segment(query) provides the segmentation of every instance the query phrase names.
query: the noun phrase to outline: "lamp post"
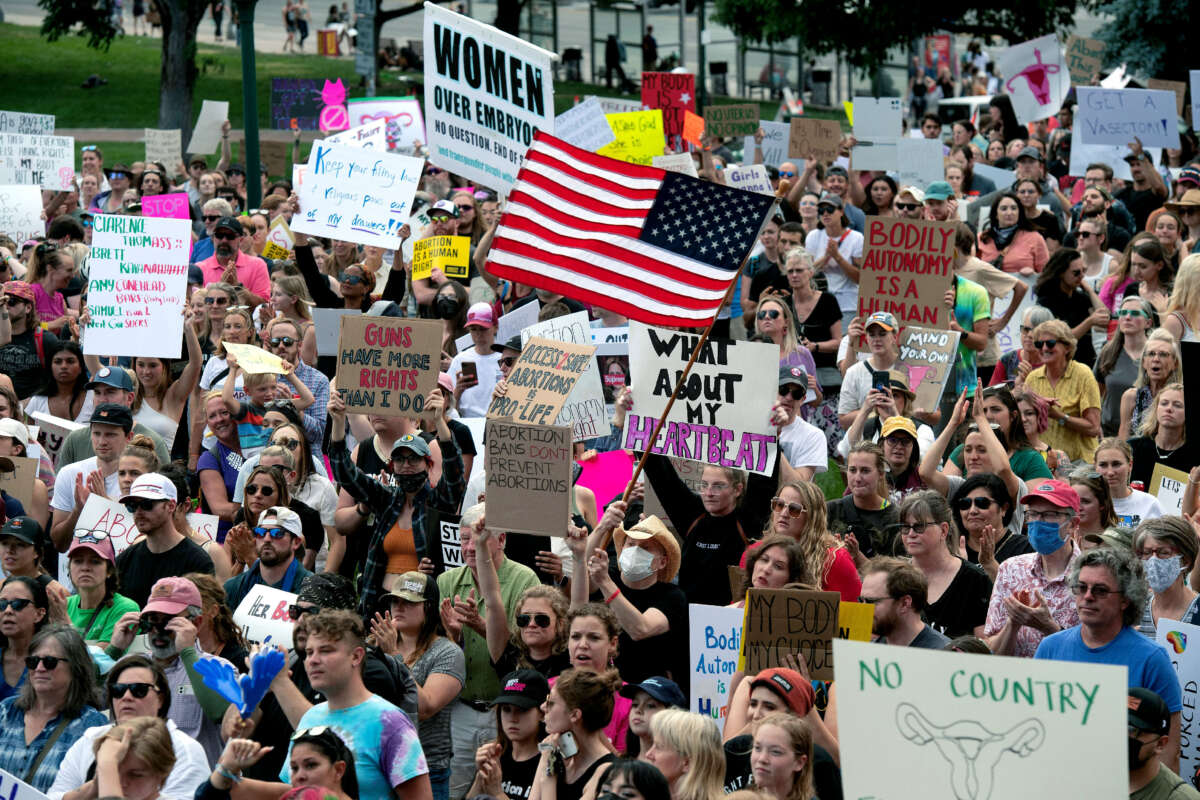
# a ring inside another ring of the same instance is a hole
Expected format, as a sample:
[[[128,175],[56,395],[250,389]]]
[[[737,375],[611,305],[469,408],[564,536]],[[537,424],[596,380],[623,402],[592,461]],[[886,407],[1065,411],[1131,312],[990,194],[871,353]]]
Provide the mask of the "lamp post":
[[[254,45],[254,11],[257,0],[236,0],[242,60],[244,119],[244,153],[246,172],[246,192],[248,208],[256,208],[260,205],[262,189],[257,103],[255,50]]]

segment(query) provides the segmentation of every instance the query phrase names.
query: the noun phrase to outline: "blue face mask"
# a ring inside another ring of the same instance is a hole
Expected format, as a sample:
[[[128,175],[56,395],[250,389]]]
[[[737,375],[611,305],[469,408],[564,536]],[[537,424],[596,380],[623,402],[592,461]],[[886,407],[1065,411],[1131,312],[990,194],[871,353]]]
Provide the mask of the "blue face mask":
[[[1060,523],[1038,520],[1027,522],[1027,535],[1031,544],[1040,555],[1049,555],[1058,551],[1065,543],[1060,535]]]

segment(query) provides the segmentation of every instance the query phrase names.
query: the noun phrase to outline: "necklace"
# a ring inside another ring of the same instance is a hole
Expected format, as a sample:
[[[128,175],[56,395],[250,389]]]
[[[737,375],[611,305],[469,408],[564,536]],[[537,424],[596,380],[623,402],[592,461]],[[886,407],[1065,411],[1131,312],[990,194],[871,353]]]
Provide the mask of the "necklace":
[[[1170,448],[1165,450],[1159,447],[1157,441],[1155,441],[1155,448],[1159,460],[1164,460],[1183,446],[1178,444],[1175,448]]]

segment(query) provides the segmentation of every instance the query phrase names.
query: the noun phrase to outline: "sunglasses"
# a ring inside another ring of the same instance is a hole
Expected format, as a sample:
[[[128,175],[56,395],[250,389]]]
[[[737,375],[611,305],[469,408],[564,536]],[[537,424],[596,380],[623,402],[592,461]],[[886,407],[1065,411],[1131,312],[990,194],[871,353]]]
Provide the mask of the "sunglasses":
[[[922,208],[921,204],[913,203],[906,203],[896,202],[893,204],[896,209],[903,211],[910,211]]]
[[[320,612],[321,607],[313,605],[309,606],[297,604],[290,604],[288,607],[288,615],[291,620],[295,621],[305,614],[315,614]]]
[[[779,170],[779,177],[795,177],[797,173],[793,171],[789,171]]]
[[[794,385],[785,386],[779,387],[778,394],[781,397],[789,396],[794,400],[802,400],[806,395],[806,389],[802,387]]]
[[[290,347],[296,344],[298,340],[297,340],[292,337],[283,336],[281,337],[273,337],[268,340],[270,345],[276,347],[282,345]]]
[[[165,632],[171,618],[153,618],[141,617],[135,633],[144,634],[154,631]]]
[[[525,628],[530,626],[531,622],[540,628],[548,628],[551,623],[549,615],[544,613],[530,614],[523,613],[516,616],[516,623],[519,628]]]
[[[1149,315],[1142,310],[1138,309],[1122,309],[1117,312],[1117,317],[1137,317],[1148,318]]]
[[[219,241],[234,241],[240,238],[238,234],[230,232],[213,232],[212,238]]]
[[[442,174],[443,170],[436,167],[431,166],[426,168],[425,173],[427,175],[434,176]]]
[[[819,206],[818,209],[819,214],[824,215],[837,213],[837,209],[831,206]]]
[[[1058,345],[1058,339],[1048,339],[1046,340],[1040,340],[1034,341],[1034,348],[1038,350],[1048,349],[1052,349]]]
[[[166,501],[160,500],[141,499],[135,498],[123,504],[127,511],[132,514],[141,511],[146,511],[154,509],[157,504]]]
[[[771,309],[767,310],[757,311],[757,320],[770,319],[774,320],[781,316],[781,312],[776,309]]]
[[[281,539],[288,535],[288,531],[282,528],[276,527],[255,527],[252,531],[256,538],[263,538],[269,536],[274,539]]]
[[[90,218],[82,220],[83,227],[88,228],[93,228],[93,220]]]
[[[130,683],[115,683],[110,687],[109,692],[110,698],[115,700],[124,697],[127,693],[131,693],[136,699],[145,699],[151,691],[158,691],[157,687],[152,683],[140,682],[132,682]]]
[[[109,180],[122,180],[120,179],[129,180],[132,178],[132,175],[127,173],[121,172],[111,172],[107,174]]]
[[[262,497],[270,497],[275,495],[275,487],[271,486],[261,486],[252,484],[246,486],[244,490],[245,495],[250,496],[255,496],[261,493]]]
[[[966,497],[958,499],[955,504],[958,511],[967,511],[973,506],[982,510],[988,510],[995,502],[992,498],[981,496],[976,497]]]
[[[40,663],[49,671],[53,671],[61,663],[65,663],[67,659],[54,656],[40,656],[33,655],[25,657],[25,665],[28,671],[35,671]]]
[[[99,148],[95,145],[88,145],[86,146],[82,146],[81,149],[82,152],[94,151]]]
[[[264,404],[264,408],[267,410],[296,410],[293,401],[288,399],[274,399]]]
[[[778,497],[773,497],[770,502],[772,511],[778,513],[782,512],[786,509],[788,516],[793,519],[798,519],[805,513],[806,509],[801,505],[797,503],[787,502]]]
[[[7,306],[14,307],[27,301],[20,298],[12,296],[8,296],[5,301]]]
[[[1099,236],[1097,235],[1099,234],[1088,231],[1081,231],[1083,230],[1077,232],[1077,239],[1085,239]]]
[[[351,286],[360,284],[365,282],[363,276],[353,275],[342,273],[339,276],[339,281]]]
[[[287,438],[281,437],[273,443],[284,447],[289,450],[296,450],[300,445],[300,441],[293,438]]]
[[[12,599],[0,599],[0,612],[6,611],[11,607],[14,612],[19,612],[30,606],[34,601],[30,599],[18,598]]]
[[[230,300],[226,297],[217,297],[214,296],[210,297],[205,297],[203,302],[207,305],[211,305],[224,306],[229,304]]]
[[[510,356],[508,357],[503,357],[499,360],[499,364],[504,367],[510,367],[514,365],[517,361],[517,357]]]

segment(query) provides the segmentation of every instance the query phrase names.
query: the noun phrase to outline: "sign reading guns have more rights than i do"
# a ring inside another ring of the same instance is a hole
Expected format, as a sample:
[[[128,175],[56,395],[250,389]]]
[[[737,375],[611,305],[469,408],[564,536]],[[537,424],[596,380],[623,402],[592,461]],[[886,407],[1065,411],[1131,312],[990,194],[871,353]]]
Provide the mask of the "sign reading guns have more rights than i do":
[[[384,416],[420,417],[425,409],[425,400],[436,385],[441,347],[442,325],[437,321],[368,316],[342,316],[341,322],[336,379],[337,387],[343,389],[347,410]]]
[[[182,345],[183,317],[191,233],[189,220],[116,215],[98,215],[94,218],[92,247],[89,262],[88,303],[90,322],[84,334],[83,349],[86,354],[180,358]]]

